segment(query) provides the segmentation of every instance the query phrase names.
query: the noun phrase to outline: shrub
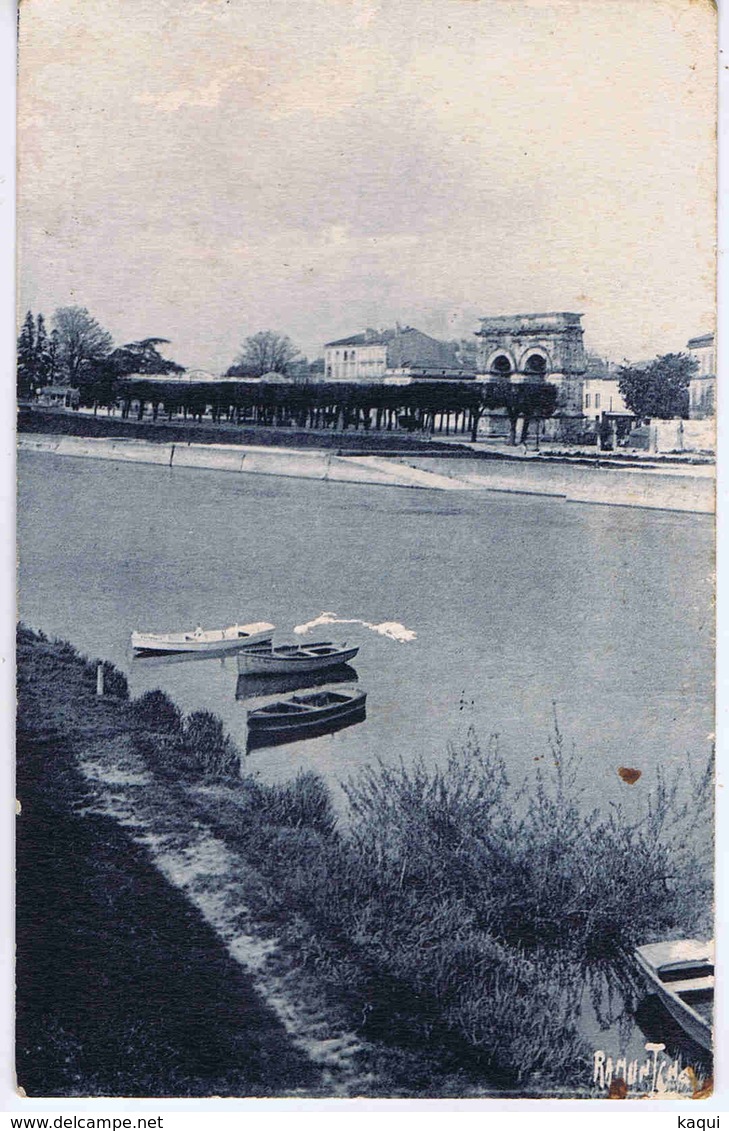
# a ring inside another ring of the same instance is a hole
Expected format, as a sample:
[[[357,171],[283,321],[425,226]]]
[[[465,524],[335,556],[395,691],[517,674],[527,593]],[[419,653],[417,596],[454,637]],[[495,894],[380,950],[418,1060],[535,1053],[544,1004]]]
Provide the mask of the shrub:
[[[182,714],[173,701],[162,691],[158,689],[146,692],[133,702],[133,712],[135,720],[143,727],[153,731],[169,734],[182,734]]]
[[[196,775],[217,777],[238,776],[240,771],[240,755],[235,745],[225,731],[221,720],[210,711],[200,710],[191,713],[184,721],[183,730],[183,743],[186,756],[185,760],[187,765]]]
[[[335,829],[337,820],[329,790],[320,776],[310,771],[300,771],[293,780],[282,784],[264,785],[256,781],[251,782],[252,802],[261,820],[269,823],[297,828],[304,826],[312,828],[326,836],[331,835]]]
[[[104,693],[109,696],[123,700],[128,700],[129,696],[128,683],[126,676],[108,661],[103,661],[104,685]],[[96,671],[95,665],[93,665],[94,675]]]

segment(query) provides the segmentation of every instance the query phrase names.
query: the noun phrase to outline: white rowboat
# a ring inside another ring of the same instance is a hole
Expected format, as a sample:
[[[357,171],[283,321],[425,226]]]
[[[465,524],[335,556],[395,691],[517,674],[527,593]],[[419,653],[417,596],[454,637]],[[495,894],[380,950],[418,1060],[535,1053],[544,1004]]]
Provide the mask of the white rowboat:
[[[237,658],[239,674],[285,673],[312,673],[350,662],[358,653],[358,647],[347,648],[345,644],[337,644],[327,641],[321,641],[304,644],[295,644],[273,647],[271,643],[262,642],[254,644],[239,653]]]
[[[231,626],[223,629],[213,630],[204,630],[199,627],[193,631],[161,634],[132,632],[131,641],[135,652],[149,654],[190,652],[191,653],[231,651],[239,650],[253,643],[271,641],[275,626],[267,622],[258,622],[250,624]]]
[[[688,939],[646,945],[636,949],[635,958],[649,986],[685,1033],[703,1048],[711,1052],[714,990],[714,942]]]

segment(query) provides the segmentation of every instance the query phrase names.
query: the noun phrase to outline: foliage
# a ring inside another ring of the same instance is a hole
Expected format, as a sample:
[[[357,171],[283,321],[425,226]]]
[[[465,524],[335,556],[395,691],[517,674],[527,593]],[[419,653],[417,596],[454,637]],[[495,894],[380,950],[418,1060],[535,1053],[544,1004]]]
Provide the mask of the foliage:
[[[58,335],[56,330],[48,337],[43,314],[39,313],[35,322],[30,309],[25,317],[17,345],[17,388],[19,397],[28,397],[37,389],[53,382],[57,377]]]
[[[228,373],[232,376],[243,374],[260,377],[269,372],[286,374],[290,365],[298,355],[298,351],[289,337],[270,330],[259,332],[247,338],[243,344],[241,351]]]
[[[333,834],[337,822],[330,793],[321,777],[310,771],[299,771],[294,779],[280,784],[264,784],[249,778],[248,787],[252,806],[261,821],[294,828],[309,827],[326,836]]]
[[[221,720],[208,710],[198,710],[186,717],[183,727],[183,741],[186,754],[186,764],[189,769],[204,776],[238,776],[240,765],[240,755],[235,745],[225,732]]]
[[[33,391],[36,384],[35,329],[35,324],[32,312],[28,309],[17,342],[17,363],[16,367],[17,379],[17,394],[19,398],[29,396]]]
[[[638,418],[649,418],[668,419],[688,416],[689,404],[689,387],[692,376],[698,368],[698,361],[686,353],[660,355],[650,363],[641,367],[621,366],[618,371],[618,387],[628,407]]]
[[[549,418],[555,411],[557,400],[557,387],[551,384],[540,382],[513,383],[509,381],[497,381],[493,387],[494,407],[504,407],[510,423],[510,441],[513,446],[516,442],[516,431],[519,418],[523,419],[521,438],[523,444],[526,440],[531,421]]]
[[[148,729],[158,732],[177,735],[182,733],[182,715],[179,709],[166,693],[158,689],[144,693],[133,702],[134,719],[140,724]]]
[[[107,357],[112,348],[112,337],[90,314],[84,306],[59,307],[54,313],[53,321],[58,337],[58,357],[60,372],[63,382],[75,386],[81,385],[89,371],[89,367]]]
[[[114,350],[110,358],[114,372],[119,377],[131,374],[165,375],[184,372],[184,367],[169,359],[163,357],[157,347],[164,344],[169,344],[169,339],[158,337],[151,337],[140,341],[126,344]]]

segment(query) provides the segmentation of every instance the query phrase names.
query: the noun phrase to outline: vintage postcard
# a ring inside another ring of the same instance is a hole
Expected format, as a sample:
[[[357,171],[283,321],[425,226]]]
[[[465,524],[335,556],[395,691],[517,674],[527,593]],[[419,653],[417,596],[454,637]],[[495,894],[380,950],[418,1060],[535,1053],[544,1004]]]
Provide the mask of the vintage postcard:
[[[18,16],[18,175],[17,1086],[25,1097],[268,1097],[698,1099],[712,1095],[714,971],[714,526],[717,11],[707,0],[23,0]]]

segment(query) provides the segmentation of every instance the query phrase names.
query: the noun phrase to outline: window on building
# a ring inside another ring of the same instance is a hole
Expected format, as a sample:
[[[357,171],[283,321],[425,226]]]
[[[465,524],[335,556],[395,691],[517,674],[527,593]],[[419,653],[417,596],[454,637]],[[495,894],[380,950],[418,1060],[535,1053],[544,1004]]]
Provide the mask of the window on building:
[[[600,402],[601,398],[599,393],[595,393],[595,408],[598,409],[600,408]]]
[[[589,408],[591,404],[591,394],[586,392],[585,397],[585,408]]]

